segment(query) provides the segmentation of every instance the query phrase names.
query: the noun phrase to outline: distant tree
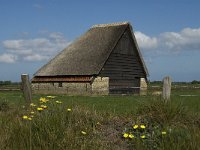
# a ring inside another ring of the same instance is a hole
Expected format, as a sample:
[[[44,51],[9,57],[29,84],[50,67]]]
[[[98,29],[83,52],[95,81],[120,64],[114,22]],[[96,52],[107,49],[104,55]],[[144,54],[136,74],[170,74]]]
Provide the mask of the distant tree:
[[[10,81],[4,81],[4,84],[7,85],[11,85],[13,83]]]
[[[13,83],[10,81],[0,81],[0,85],[11,85]]]
[[[190,83],[193,84],[200,84],[200,81],[194,80]]]
[[[152,81],[149,83],[154,84],[162,84],[162,81]]]

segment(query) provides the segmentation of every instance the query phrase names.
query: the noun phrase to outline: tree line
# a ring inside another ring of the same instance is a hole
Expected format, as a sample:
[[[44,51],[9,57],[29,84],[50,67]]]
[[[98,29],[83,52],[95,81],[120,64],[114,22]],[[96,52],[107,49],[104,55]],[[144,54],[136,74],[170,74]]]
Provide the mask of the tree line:
[[[0,85],[18,85],[22,82],[13,82],[9,80],[5,81],[0,81]]]

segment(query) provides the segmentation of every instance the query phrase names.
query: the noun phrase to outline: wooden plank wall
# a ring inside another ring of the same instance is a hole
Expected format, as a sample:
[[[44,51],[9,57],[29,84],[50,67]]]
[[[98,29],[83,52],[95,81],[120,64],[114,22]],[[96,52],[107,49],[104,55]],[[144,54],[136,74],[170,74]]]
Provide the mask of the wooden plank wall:
[[[109,58],[105,64],[101,72],[100,71],[100,76],[109,77],[109,83],[110,93],[129,93],[138,92],[138,88],[132,88],[135,87],[139,87],[140,85],[140,78],[145,78],[146,76],[144,70],[140,61],[138,53],[137,53],[135,45],[134,46],[133,41],[131,38],[131,34],[128,29],[127,29],[122,37],[111,54]]]

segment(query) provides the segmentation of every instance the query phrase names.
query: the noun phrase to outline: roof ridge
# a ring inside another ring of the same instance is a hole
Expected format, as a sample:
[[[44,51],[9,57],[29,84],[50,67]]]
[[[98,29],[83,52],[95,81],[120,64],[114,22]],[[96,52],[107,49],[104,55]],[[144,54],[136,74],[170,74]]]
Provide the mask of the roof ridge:
[[[117,22],[105,24],[97,24],[92,26],[91,28],[105,27],[115,26],[126,25],[131,24],[127,21],[125,22]]]

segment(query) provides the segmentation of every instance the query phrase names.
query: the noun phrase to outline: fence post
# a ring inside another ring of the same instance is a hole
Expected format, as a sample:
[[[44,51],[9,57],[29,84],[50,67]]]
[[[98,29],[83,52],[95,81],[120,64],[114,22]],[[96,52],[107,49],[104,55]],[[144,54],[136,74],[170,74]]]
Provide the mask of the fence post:
[[[164,77],[163,82],[163,90],[162,94],[163,98],[165,101],[169,101],[170,100],[171,90],[171,83],[172,81],[170,77],[168,76],[166,77]]]
[[[27,74],[23,74],[21,75],[22,85],[22,89],[25,101],[27,102],[25,103],[31,103],[32,99],[31,84],[30,86],[29,75]]]

